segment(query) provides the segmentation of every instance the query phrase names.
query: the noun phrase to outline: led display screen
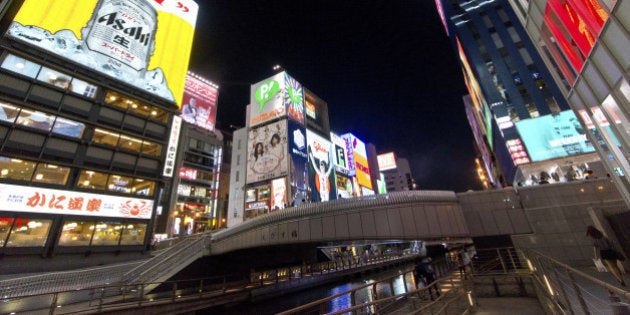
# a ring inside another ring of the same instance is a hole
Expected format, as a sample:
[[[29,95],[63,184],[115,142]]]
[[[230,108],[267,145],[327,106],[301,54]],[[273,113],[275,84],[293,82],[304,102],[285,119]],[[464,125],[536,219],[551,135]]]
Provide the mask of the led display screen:
[[[331,139],[333,147],[333,158],[335,166],[336,171],[340,173],[347,174],[349,173],[348,162],[348,156],[345,142],[342,138],[335,134],[331,132]]]
[[[309,185],[311,189],[311,200],[316,202],[319,201],[328,201],[336,198],[336,187],[335,172],[332,171],[334,167],[331,142],[311,131],[307,129],[307,148],[309,173]]]
[[[592,145],[587,139],[585,131],[577,118],[571,110],[567,110],[555,115],[550,114],[536,118],[523,120],[516,123],[516,127],[529,154],[530,160],[536,162],[556,158],[587,153],[595,151]]]
[[[305,127],[293,121],[289,120],[288,123],[288,132],[289,142],[288,144],[290,157],[290,180],[291,186],[296,188],[296,190],[306,190],[308,186],[308,156],[306,146],[306,131]]]
[[[287,203],[286,192],[287,194],[286,180],[284,177],[282,178],[275,179],[271,181],[271,211],[283,209],[286,207]]]
[[[397,167],[394,152],[388,152],[388,153],[377,155],[377,159],[379,168],[380,171],[384,171],[394,169]]]
[[[369,166],[367,158],[367,153],[365,143],[360,140],[350,133],[342,135],[342,138],[345,140],[348,153],[349,156],[352,156],[354,167],[354,171],[358,182],[361,186],[372,190],[372,184]],[[351,168],[351,174],[352,172],[352,166]]]
[[[248,139],[247,184],[252,183],[288,175],[287,139],[287,124],[285,120],[254,128],[249,132]]]
[[[181,109],[181,115],[182,119],[189,123],[196,125],[207,130],[214,131],[215,127],[217,109],[218,89],[215,85],[200,77],[190,72],[187,76],[184,93],[183,101],[183,105]]]
[[[108,0],[25,0],[9,29],[7,35],[17,40],[30,44],[75,63],[82,65],[156,95],[179,105],[182,100],[198,9],[198,5],[192,0],[130,0],[126,1]]]

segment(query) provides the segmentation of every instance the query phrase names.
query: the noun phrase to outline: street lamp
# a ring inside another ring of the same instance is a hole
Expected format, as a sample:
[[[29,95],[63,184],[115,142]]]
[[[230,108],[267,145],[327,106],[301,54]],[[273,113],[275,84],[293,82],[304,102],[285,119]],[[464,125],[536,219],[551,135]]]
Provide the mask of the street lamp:
[[[277,64],[273,66],[273,70],[276,71],[282,70],[282,69],[281,65]]]

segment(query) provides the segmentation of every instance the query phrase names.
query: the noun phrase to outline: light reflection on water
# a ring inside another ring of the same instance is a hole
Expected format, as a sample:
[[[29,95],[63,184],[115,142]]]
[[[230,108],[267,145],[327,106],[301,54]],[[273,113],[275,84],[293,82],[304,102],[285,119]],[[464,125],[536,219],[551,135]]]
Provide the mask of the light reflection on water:
[[[217,307],[199,311],[195,314],[230,315],[238,314],[249,315],[253,315],[274,314],[303,305],[316,300],[324,298],[359,287],[372,282],[376,280],[399,274],[413,266],[411,265],[401,267],[376,273],[365,275],[342,282],[332,283],[287,295],[256,303],[243,303],[226,307]],[[328,302],[329,312],[349,308],[351,305],[351,297],[348,293]],[[394,282],[394,293],[399,294],[405,292],[405,281],[410,290],[414,287],[413,278],[410,274],[403,280],[402,276],[398,277]],[[356,303],[362,303],[371,301],[368,288],[357,291],[355,298]],[[391,289],[389,284],[377,285],[377,295],[389,295]]]

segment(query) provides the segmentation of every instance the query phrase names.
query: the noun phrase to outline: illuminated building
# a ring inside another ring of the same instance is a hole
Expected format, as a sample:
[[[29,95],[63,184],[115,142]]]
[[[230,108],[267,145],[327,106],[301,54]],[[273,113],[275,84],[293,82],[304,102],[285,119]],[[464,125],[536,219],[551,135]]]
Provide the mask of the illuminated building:
[[[143,0],[134,1],[129,7],[142,7],[147,20],[133,22],[151,33],[144,33],[132,38],[123,32],[106,32],[115,37],[107,38],[91,32],[108,25],[98,25],[92,18],[95,7],[79,1],[39,0],[25,0],[0,43],[0,251],[7,260],[46,257],[101,254],[104,259],[125,259],[123,254],[139,254],[146,248],[153,233],[155,214],[168,206],[161,194],[173,176],[180,122],[176,116],[183,92],[187,62],[192,44],[197,7],[193,1],[183,1],[189,11],[174,13]],[[156,27],[157,17],[168,14],[178,36],[162,36],[174,29],[164,26]],[[76,264],[89,264],[89,260],[80,260]]]
[[[407,159],[395,157],[394,151],[378,155],[378,165],[381,172],[384,176],[386,184],[386,188],[388,192],[397,191],[404,191],[415,190],[417,189],[415,180],[413,177],[409,163]]]
[[[629,156],[630,142],[628,135],[630,128],[630,55],[627,50],[630,45],[630,0],[548,0],[516,1],[512,0],[511,4],[542,57],[569,104],[585,126],[590,138],[596,139],[595,145],[608,173],[615,182],[627,203],[630,204],[630,182],[627,177],[630,172]]]
[[[569,106],[534,46],[506,0],[473,1],[451,0],[435,0],[452,45],[458,55],[470,97],[468,118],[475,121],[471,125],[475,130],[477,144],[491,187],[501,187],[515,185],[534,185],[584,179],[593,174],[605,174],[605,170],[595,150],[597,146]]]

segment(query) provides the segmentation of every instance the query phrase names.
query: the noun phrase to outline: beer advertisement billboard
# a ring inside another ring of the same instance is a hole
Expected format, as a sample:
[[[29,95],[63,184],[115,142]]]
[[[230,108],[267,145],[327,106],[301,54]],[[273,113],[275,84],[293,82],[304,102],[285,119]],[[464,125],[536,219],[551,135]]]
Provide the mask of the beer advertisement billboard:
[[[198,5],[193,0],[130,0],[124,1],[110,0],[25,0],[6,34],[12,38],[32,45],[63,58],[134,86],[177,104],[181,104],[189,61],[198,9]]]
[[[249,132],[248,139],[248,144],[247,175],[246,182],[249,184],[284,176],[288,176],[288,162],[289,158],[286,156],[287,152],[287,122],[284,120],[254,128]]]
[[[334,167],[332,152],[332,146],[330,141],[307,129],[307,148],[309,173],[309,184],[311,191],[311,201],[328,201],[336,198],[337,194],[336,189],[336,185],[335,172],[332,171]]]
[[[212,83],[197,75],[188,71],[183,99],[183,105],[181,109],[181,116],[183,120],[187,122],[214,132],[216,120],[218,92],[218,87]]]

